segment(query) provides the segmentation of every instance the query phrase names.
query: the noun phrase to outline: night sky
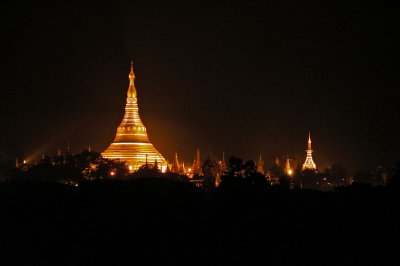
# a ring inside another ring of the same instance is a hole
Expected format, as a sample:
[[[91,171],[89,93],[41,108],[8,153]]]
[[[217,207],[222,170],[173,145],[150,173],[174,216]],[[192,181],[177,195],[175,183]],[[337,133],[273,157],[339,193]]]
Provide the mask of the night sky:
[[[256,159],[260,153],[269,166],[274,156],[290,154],[304,162],[308,131],[312,134],[315,162],[320,169],[333,163],[341,163],[351,172],[380,165],[391,167],[400,157],[399,97],[395,93],[399,89],[398,52],[399,43],[398,10],[382,3],[339,1],[281,1],[228,2],[200,1],[151,1],[100,3],[39,3],[3,5],[0,12],[1,26],[1,59],[0,151],[13,157],[26,158],[40,157],[42,153],[55,154],[58,147],[65,149],[68,141],[74,154],[91,145],[94,150],[103,151],[110,143],[123,116],[130,63],[134,62],[141,118],[147,128],[151,142],[170,161],[175,151],[188,163],[192,162],[197,147],[201,148],[203,159],[209,152],[219,157],[222,152],[246,159]]]

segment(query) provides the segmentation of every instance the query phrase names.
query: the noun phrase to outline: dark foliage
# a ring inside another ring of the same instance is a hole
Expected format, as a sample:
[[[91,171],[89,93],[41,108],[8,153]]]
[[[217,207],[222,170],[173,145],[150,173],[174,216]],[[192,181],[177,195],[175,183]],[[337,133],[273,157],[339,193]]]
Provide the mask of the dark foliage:
[[[394,167],[387,187],[355,182],[350,187],[339,186],[329,193],[308,189],[287,189],[287,180],[282,179],[280,185],[270,186],[263,175],[258,174],[252,161],[243,162],[240,158],[231,158],[230,167],[217,190],[206,190],[198,188],[183,176],[171,173],[162,174],[147,164],[137,172],[122,179],[107,179],[81,180],[78,187],[48,181],[48,177],[59,167],[65,175],[67,165],[59,165],[48,173],[49,163],[44,162],[36,167],[29,169],[31,175],[43,177],[26,180],[16,179],[0,184],[0,206],[3,215],[0,221],[0,236],[3,247],[0,251],[1,265],[115,265],[197,263],[208,265],[256,264],[277,265],[342,265],[346,264],[359,265],[370,263],[383,266],[397,260],[397,248],[395,244],[399,236],[397,206],[400,176],[399,163]],[[320,180],[321,175],[314,172],[306,172],[300,177],[304,183],[305,178]]]
[[[284,190],[274,187],[256,193],[246,185],[246,178],[231,176],[242,181],[224,180],[236,184],[228,190],[205,194],[189,183],[158,177],[150,177],[127,180],[91,181],[82,182],[78,188],[55,183],[24,181],[0,184],[0,205],[3,215],[0,226],[2,244],[1,257],[2,265],[69,265],[174,264],[180,262],[194,262],[210,265],[252,264],[283,265],[315,264],[332,265],[375,263],[381,265],[395,256],[399,220],[393,194],[381,188],[374,188],[363,184],[337,188],[336,192],[327,193],[310,190]]]
[[[388,185],[389,189],[395,193],[399,193],[400,191],[400,161],[396,163],[392,170],[390,179]]]
[[[252,161],[243,162],[243,160],[232,156],[229,160],[229,168],[227,172],[221,177],[221,183],[219,184],[218,191],[221,193],[243,193],[241,192],[250,193],[261,193],[265,192],[268,188],[270,186],[265,177],[265,176],[257,172],[256,164]]]

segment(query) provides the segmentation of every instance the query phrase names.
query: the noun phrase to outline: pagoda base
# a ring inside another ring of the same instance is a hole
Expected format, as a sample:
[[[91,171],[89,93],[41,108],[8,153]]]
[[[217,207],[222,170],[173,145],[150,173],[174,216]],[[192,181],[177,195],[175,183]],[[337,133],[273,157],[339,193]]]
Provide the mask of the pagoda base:
[[[167,167],[167,162],[159,152],[154,148],[153,144],[149,143],[135,142],[136,143],[124,142],[118,142],[116,143],[112,143],[102,154],[103,158],[125,161],[130,170],[137,170],[141,166],[147,164],[145,163],[154,164],[157,160],[158,167],[164,172]]]

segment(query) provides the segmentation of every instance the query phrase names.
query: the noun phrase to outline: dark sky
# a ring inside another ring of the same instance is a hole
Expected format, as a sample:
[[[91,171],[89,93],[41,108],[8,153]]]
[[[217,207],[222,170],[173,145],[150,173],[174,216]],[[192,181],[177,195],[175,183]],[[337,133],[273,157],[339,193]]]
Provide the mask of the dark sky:
[[[90,144],[96,151],[103,151],[112,140],[123,115],[127,87],[130,60],[134,61],[141,117],[148,130],[150,139],[159,151],[170,160],[176,150],[186,162],[191,162],[198,146],[205,157],[208,152],[218,156],[224,150],[226,154],[254,160],[262,153],[268,165],[274,156],[288,154],[304,160],[308,130],[312,135],[315,161],[321,168],[332,163],[341,163],[351,172],[365,167],[372,168],[381,164],[389,167],[399,159],[400,136],[398,102],[399,74],[397,66],[399,61],[399,43],[398,10],[384,3],[361,1],[283,1],[228,2],[200,1],[130,1],[126,3],[116,1],[112,4],[59,2],[4,5],[1,10],[1,78],[0,151],[15,157],[26,158],[44,153],[54,154],[58,147],[65,148],[69,140],[72,152],[80,152]]]

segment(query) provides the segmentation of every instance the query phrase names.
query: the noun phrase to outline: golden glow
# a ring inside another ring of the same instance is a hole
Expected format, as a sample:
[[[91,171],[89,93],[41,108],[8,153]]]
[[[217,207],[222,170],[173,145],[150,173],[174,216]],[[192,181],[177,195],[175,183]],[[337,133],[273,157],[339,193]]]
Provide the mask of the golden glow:
[[[129,88],[128,87],[127,97],[130,98],[136,98],[137,96],[137,94],[134,83],[135,75],[133,69],[133,62],[131,62],[131,70],[128,76],[130,81]]]
[[[115,174],[115,171],[111,171],[110,174],[110,176],[115,176],[116,172]]]
[[[140,146],[153,145],[150,143],[143,143],[127,142],[120,142],[118,143],[113,143],[110,145],[140,145]]]
[[[309,131],[308,145],[308,149],[306,151],[307,154],[306,159],[303,165],[302,170],[316,170],[316,165],[313,161],[312,154],[313,151],[311,145],[311,140],[310,133]]]
[[[139,111],[136,88],[134,83],[135,75],[133,69],[133,65],[131,62],[131,70],[129,74],[129,83],[124,116],[120,124],[117,129],[117,132],[114,140],[106,150],[102,154],[103,157],[110,159],[118,159],[126,162],[130,171],[135,171],[141,166],[147,163],[153,164],[157,161],[159,169],[163,172],[165,172],[167,168],[167,162],[164,158],[155,148],[148,138],[147,131],[140,118]]]
[[[287,175],[291,176],[293,173],[293,171],[290,165],[290,161],[288,157],[286,160],[285,171]]]

